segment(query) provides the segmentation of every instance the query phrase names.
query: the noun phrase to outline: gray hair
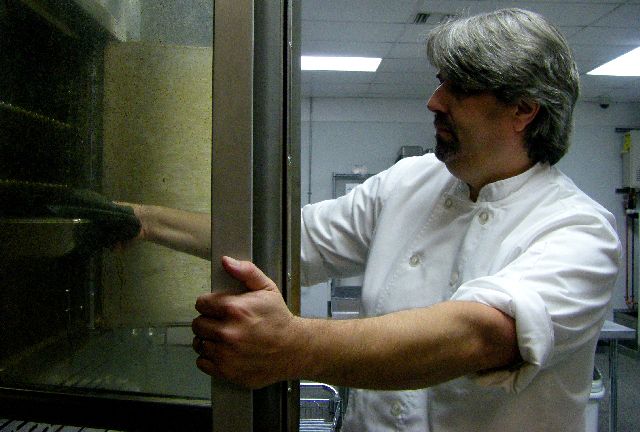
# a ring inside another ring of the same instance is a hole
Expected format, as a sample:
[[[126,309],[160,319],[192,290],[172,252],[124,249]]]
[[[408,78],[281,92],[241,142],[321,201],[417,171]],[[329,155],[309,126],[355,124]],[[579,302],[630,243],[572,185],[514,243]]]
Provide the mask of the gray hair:
[[[529,157],[534,161],[554,164],[567,152],[572,125],[572,112],[579,94],[579,75],[568,44],[559,31],[538,14],[520,9],[512,8],[454,20],[441,24],[429,33],[427,41],[427,55],[430,63],[442,73],[461,94],[471,94],[488,90],[504,103],[518,103],[521,99],[539,103],[539,111],[526,132],[526,144]]]

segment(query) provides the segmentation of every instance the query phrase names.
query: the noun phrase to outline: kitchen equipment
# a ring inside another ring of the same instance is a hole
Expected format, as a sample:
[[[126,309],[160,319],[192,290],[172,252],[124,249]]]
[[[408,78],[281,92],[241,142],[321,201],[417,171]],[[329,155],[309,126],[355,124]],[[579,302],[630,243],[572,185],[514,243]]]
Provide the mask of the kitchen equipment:
[[[72,253],[91,253],[103,247],[109,247],[120,241],[126,241],[135,237],[140,229],[140,224],[131,207],[114,204],[98,193],[88,190],[73,188],[62,185],[10,180],[0,180],[0,242],[3,246],[0,255],[6,258],[17,257],[53,257],[62,256]]]
[[[331,432],[339,430],[342,418],[342,401],[338,390],[334,387],[327,384],[314,382],[300,382],[300,432]]]
[[[58,425],[124,430],[247,430],[295,430],[298,426],[298,383],[281,383],[258,392],[240,391],[226,383],[214,383],[195,367],[189,326],[197,293],[224,288],[228,281],[211,278],[220,271],[218,262],[192,259],[152,244],[136,244],[119,255],[104,247],[136,236],[141,227],[129,207],[112,204],[111,199],[211,211],[212,187],[237,209],[216,219],[228,234],[248,228],[239,224],[238,214],[248,215],[249,239],[242,250],[277,281],[293,311],[298,307],[297,237],[299,206],[295,177],[298,167],[297,96],[297,14],[292,1],[215,0],[0,0],[0,265],[0,417],[17,426]],[[227,235],[215,250],[231,254],[236,246]],[[218,167],[226,165],[236,182]]]

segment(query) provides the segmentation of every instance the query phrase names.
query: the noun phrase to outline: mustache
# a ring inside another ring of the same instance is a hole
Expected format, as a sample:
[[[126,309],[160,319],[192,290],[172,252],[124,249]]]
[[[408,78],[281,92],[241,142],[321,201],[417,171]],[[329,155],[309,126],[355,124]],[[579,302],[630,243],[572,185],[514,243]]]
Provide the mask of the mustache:
[[[433,123],[435,127],[450,130],[452,130],[452,125],[448,118],[447,119],[446,115],[440,113],[436,113],[434,117],[434,121]]]

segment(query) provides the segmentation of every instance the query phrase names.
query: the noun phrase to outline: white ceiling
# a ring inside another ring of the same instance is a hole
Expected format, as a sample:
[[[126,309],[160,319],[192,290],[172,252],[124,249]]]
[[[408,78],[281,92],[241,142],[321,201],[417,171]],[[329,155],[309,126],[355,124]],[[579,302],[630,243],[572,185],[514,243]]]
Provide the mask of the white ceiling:
[[[428,98],[436,87],[435,71],[429,66],[423,51],[424,34],[444,15],[464,13],[473,14],[505,7],[519,7],[543,14],[563,32],[573,50],[582,77],[582,99],[595,101],[604,96],[615,102],[640,102],[640,77],[599,77],[585,75],[589,70],[626,52],[640,46],[640,0],[578,0],[572,1],[552,0],[505,1],[483,0],[448,1],[408,0],[302,0],[302,55],[334,55],[383,57],[381,65],[376,73],[302,71],[302,94],[306,97],[361,97]],[[425,25],[412,24],[417,12],[432,13],[431,17]]]

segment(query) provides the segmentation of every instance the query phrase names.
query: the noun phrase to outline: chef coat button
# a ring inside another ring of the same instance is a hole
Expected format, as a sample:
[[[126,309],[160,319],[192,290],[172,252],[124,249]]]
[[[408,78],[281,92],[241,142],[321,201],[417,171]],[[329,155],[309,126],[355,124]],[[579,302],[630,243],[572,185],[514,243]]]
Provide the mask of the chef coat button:
[[[447,198],[444,203],[445,208],[450,208],[453,204],[453,200],[451,198]]]
[[[420,264],[421,258],[419,254],[415,254],[411,256],[409,260],[409,263],[411,267],[415,267]]]
[[[479,219],[480,223],[484,225],[484,224],[488,222],[489,218],[489,213],[486,211],[482,211],[479,215]]]
[[[392,404],[390,411],[391,415],[395,417],[399,417],[403,412],[403,407],[401,401],[397,400]]]

